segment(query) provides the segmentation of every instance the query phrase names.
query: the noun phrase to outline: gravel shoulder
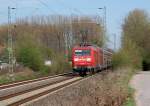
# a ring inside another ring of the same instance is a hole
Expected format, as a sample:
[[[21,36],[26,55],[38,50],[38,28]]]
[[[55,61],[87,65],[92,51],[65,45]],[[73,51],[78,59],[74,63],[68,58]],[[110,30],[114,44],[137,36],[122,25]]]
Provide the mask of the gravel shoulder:
[[[150,71],[146,71],[144,72],[140,72],[135,75],[132,79],[130,85],[131,83],[131,87],[135,89],[135,96],[136,106],[150,106]]]

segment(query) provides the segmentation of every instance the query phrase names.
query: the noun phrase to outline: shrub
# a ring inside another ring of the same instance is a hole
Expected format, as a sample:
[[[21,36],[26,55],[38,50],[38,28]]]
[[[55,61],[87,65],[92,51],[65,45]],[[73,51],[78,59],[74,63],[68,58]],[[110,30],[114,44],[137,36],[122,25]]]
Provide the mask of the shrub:
[[[145,53],[145,55],[143,57],[143,70],[146,71],[150,70],[150,53]]]
[[[55,54],[55,55],[52,60],[51,72],[54,73],[59,74],[57,73],[62,73],[67,72],[71,70],[71,66],[67,60],[66,59],[64,55],[65,54],[60,54],[62,53],[58,54]]]
[[[128,55],[124,52],[123,51],[119,51],[119,52],[114,54],[113,57],[113,61],[112,59],[113,66],[114,68],[118,67],[127,66],[130,60]]]
[[[0,55],[0,59],[2,62],[9,63],[8,54],[8,50],[9,49],[5,48]]]
[[[113,60],[112,58],[113,63],[113,67],[115,68],[117,67],[121,67],[128,66],[134,68],[141,68],[142,64],[142,57],[140,48],[137,47],[135,43],[134,43],[129,39],[126,40],[126,45],[116,53],[113,55]]]
[[[38,71],[41,70],[44,64],[44,62],[40,48],[35,42],[32,41],[35,41],[30,38],[28,38],[24,37],[24,41],[18,43],[17,52],[17,61],[24,65],[25,66],[26,66],[34,70],[34,71]]]

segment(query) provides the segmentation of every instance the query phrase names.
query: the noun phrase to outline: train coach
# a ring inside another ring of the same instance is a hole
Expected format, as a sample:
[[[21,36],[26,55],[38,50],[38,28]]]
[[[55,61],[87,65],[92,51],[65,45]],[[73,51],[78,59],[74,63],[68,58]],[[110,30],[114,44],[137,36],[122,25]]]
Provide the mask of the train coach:
[[[112,51],[110,50],[103,49],[95,45],[87,44],[80,44],[82,45],[78,45],[73,48],[72,53],[72,65],[73,71],[79,73],[81,75],[86,75],[88,73],[93,73],[99,71],[100,71],[109,67],[111,67],[111,61],[112,55]]]

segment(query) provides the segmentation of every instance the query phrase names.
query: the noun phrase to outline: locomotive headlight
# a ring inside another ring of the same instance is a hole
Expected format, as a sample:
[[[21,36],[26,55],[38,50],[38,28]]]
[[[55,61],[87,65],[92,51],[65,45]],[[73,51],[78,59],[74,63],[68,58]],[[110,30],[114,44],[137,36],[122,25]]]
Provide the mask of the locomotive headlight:
[[[79,61],[79,58],[74,58],[74,61]]]
[[[86,58],[86,61],[90,62],[91,60],[91,58]]]

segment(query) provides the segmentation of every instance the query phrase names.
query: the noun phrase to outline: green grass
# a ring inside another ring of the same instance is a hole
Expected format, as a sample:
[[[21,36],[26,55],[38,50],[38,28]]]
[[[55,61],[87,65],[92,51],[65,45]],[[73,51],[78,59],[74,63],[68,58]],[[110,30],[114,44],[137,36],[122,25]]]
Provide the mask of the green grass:
[[[135,102],[133,98],[128,98],[126,102],[123,106],[135,106]]]
[[[0,76],[0,84],[2,84],[6,83],[11,82],[8,78],[7,76]]]
[[[129,87],[128,86],[128,90],[129,96],[123,106],[136,106],[135,103],[134,96],[133,96],[135,91],[134,90],[133,88]]]
[[[124,102],[122,106],[135,106],[134,95],[133,97],[134,93],[134,89],[130,87],[129,83],[134,74],[137,72],[135,69],[130,68],[126,68],[127,71],[122,71],[120,75],[121,75],[118,82],[119,86],[120,86],[124,89],[126,94],[127,94],[126,100]]]
[[[11,77],[8,75],[1,75],[0,78],[0,84],[4,84],[16,81],[29,80],[33,79],[38,78],[38,75],[34,74],[33,75],[27,76],[17,75],[13,75],[15,76]]]

